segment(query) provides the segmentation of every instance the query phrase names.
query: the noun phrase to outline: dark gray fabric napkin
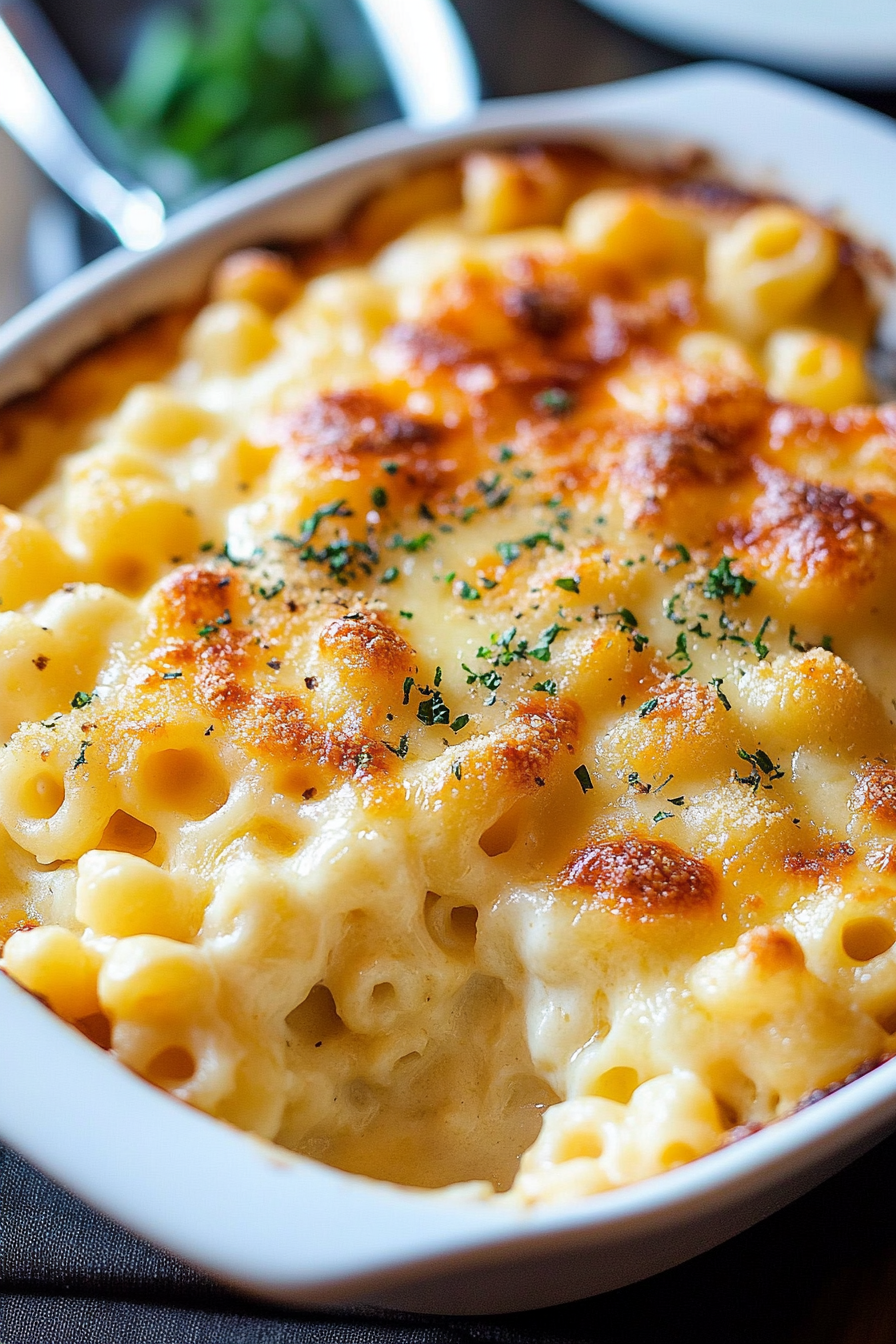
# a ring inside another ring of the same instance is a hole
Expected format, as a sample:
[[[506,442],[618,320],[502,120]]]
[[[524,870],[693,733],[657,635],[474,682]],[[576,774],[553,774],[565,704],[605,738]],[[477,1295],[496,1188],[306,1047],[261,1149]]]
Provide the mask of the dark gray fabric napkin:
[[[507,1317],[424,1317],[364,1308],[291,1311],[239,1297],[121,1229],[51,1183],[13,1154],[0,1148],[0,1344],[466,1344],[563,1344],[587,1340],[602,1344],[895,1344],[896,1330],[896,1136],[804,1198],[716,1250],[643,1283],[580,1303]]]

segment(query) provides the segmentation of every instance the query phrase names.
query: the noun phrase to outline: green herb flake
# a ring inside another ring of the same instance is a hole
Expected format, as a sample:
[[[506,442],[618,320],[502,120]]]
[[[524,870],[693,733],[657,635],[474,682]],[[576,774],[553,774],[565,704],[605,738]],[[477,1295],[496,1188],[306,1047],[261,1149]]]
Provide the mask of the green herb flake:
[[[764,620],[755,638],[752,642],[752,646],[759,660],[762,661],[766,658],[769,652],[769,646],[763,642],[763,636],[772,618],[768,615]]]
[[[409,746],[409,735],[406,733],[401,736],[397,747],[383,740],[382,745],[389,751],[401,759],[407,758]]]
[[[497,454],[497,460],[501,463],[505,463],[515,458],[515,453],[511,446],[507,443],[500,445]]]
[[[730,558],[724,555],[707,574],[703,587],[703,595],[708,598],[723,601],[730,595],[736,599],[750,594],[755,586],[755,582],[748,579],[742,574],[732,571]]]
[[[258,587],[258,593],[264,600],[269,600],[278,595],[285,588],[285,582],[283,578],[279,578],[274,584],[269,587],[261,586]]]
[[[638,708],[638,718],[644,718],[658,708],[659,701],[657,697],[652,697],[642,703]]]
[[[380,582],[386,584],[390,584],[396,581],[399,576],[399,569],[395,566],[389,566],[383,573]]]
[[[583,764],[574,771],[574,776],[577,780],[584,794],[593,789],[593,784],[587,767]]]
[[[685,665],[673,674],[676,678],[686,675],[693,667],[693,662],[689,654],[687,644],[687,637],[685,631],[680,631],[677,637],[675,649],[672,653],[668,655],[671,662],[676,660],[683,661]]]
[[[89,705],[94,698],[95,694],[78,690],[75,694],[71,701],[71,707],[75,709],[82,709]]]
[[[459,580],[457,587],[457,594],[461,599],[469,601],[476,601],[480,600],[481,596],[477,588],[471,585],[465,580]]]
[[[427,726],[432,726],[440,724],[448,725],[451,719],[450,712],[439,691],[434,690],[429,698],[421,700],[417,708],[416,716],[420,722]]]
[[[551,696],[556,696],[558,693],[558,686],[555,680],[551,679],[547,679],[543,681],[535,683],[534,690],[546,693]]]
[[[89,741],[81,741],[79,753],[73,764],[73,769],[76,769],[86,764],[86,749],[93,744]]]
[[[466,714],[460,714],[450,724],[451,730],[455,733],[460,732],[469,722],[470,716]]]
[[[568,628],[555,623],[541,633],[537,642],[529,651],[530,656],[542,662],[550,661],[550,647],[560,633],[568,630]]]
[[[183,674],[181,671],[171,671],[163,673],[162,679],[168,681],[182,678]]]
[[[731,703],[721,688],[723,681],[722,677],[716,677],[711,679],[709,684],[715,688],[718,700],[720,701],[726,711],[731,711]]]
[[[388,503],[388,496],[386,490],[381,486],[377,485],[371,491],[371,501],[378,510],[386,507]]]
[[[403,685],[403,696],[402,705],[408,705],[409,701],[410,693],[414,686],[414,679],[411,675],[405,678]]]
[[[403,618],[408,620],[413,619],[414,613],[409,611],[404,610],[400,610],[399,615]]]
[[[553,387],[544,390],[535,396],[534,401],[537,408],[553,416],[561,417],[570,413],[575,408],[575,398],[566,390],[559,387]]]
[[[435,540],[432,532],[425,532],[415,537],[406,539],[397,534],[393,537],[391,544],[393,549],[403,549],[410,554],[425,550]]]
[[[673,812],[665,811],[660,811],[653,815],[653,823],[656,824],[662,821],[670,818],[674,816]]]
[[[764,750],[758,748],[754,753],[749,753],[742,748],[738,748],[738,757],[752,766],[748,775],[742,776],[735,773],[736,780],[752,788],[754,794],[760,786],[766,789],[772,789],[773,782],[784,777],[784,772],[781,768],[780,763],[775,763]]]
[[[554,586],[565,591],[577,594],[580,592],[580,579],[576,576],[564,577],[559,578],[554,581]]]

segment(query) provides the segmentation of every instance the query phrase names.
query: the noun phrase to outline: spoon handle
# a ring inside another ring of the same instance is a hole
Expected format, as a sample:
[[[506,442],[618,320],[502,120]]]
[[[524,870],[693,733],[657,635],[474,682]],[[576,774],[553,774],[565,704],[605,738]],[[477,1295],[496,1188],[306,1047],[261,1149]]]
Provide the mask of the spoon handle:
[[[57,70],[67,71],[68,59],[47,25],[39,23],[20,0],[0,5],[0,125],[68,196],[94,217],[104,222],[126,248],[136,251],[149,250],[161,240],[164,230],[164,207],[158,195],[146,187],[129,188],[103,166],[81,138],[44,81],[25,47],[36,55],[38,44]]]

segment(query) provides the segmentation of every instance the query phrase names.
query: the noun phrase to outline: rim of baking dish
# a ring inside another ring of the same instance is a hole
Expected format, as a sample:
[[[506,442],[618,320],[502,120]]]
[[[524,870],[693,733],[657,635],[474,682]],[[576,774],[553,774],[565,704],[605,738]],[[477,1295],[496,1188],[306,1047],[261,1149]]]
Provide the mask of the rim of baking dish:
[[[617,1244],[679,1228],[779,1185],[807,1170],[831,1166],[896,1123],[896,1059],[798,1113],[663,1176],[574,1202],[526,1208],[438,1192],[412,1190],[347,1174],[277,1148],[191,1108],[134,1075],[0,974],[0,1137],[65,1186],[139,1234],[203,1269],[261,1293],[331,1301],[379,1294],[426,1277],[579,1247]],[[469,125],[424,133],[396,123],[368,130],[227,188],[175,218],[159,251],[138,258],[117,252],[99,260],[14,318],[0,333],[0,399],[34,388],[78,353],[150,312],[195,292],[202,276],[222,253],[251,240],[297,231],[295,211],[305,195],[333,216],[395,172],[490,141],[572,139],[668,153],[689,142],[709,148],[734,179],[782,189],[814,209],[840,209],[859,235],[896,253],[896,226],[888,183],[896,179],[896,129],[882,116],[787,78],[715,61],[594,89],[505,100],[487,105]]]

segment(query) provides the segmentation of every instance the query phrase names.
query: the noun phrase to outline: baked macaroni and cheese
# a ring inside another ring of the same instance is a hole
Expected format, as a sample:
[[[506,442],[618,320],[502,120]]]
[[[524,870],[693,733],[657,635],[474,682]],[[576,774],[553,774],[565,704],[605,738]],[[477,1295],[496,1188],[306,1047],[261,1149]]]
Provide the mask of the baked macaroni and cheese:
[[[3,411],[0,565],[0,927],[3,970],[144,1078],[217,1117],[345,1170],[424,1187],[476,1180],[523,1203],[585,1196],[662,1172],[777,1118],[891,1053],[896,1008],[896,409],[880,404],[863,362],[874,328],[869,255],[829,223],[780,200],[754,198],[686,169],[636,172],[588,150],[554,147],[474,154],[399,182],[321,244],[243,251],[221,262],[202,307],[157,318],[82,360],[47,390]]]

